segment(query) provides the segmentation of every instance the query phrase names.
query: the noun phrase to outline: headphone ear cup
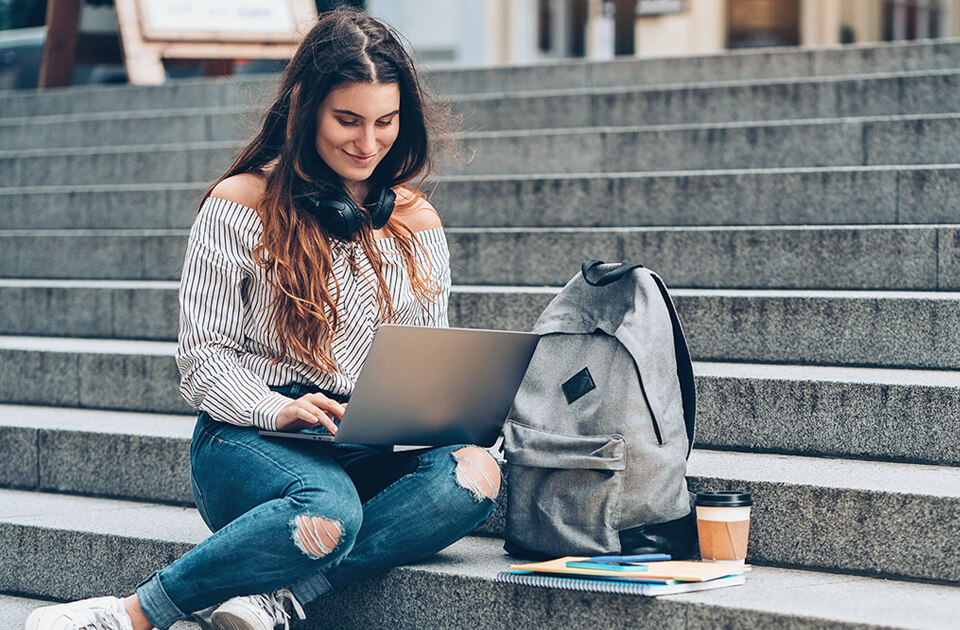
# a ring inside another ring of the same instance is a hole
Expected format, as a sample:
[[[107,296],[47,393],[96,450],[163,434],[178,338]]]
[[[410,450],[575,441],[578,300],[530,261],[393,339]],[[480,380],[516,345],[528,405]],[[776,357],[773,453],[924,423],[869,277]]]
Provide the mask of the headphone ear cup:
[[[392,189],[384,186],[381,190],[376,204],[371,213],[372,228],[377,229],[383,228],[387,223],[394,209],[396,197],[396,195]]]
[[[347,195],[340,195],[333,198],[322,198],[318,196],[312,196],[308,198],[313,207],[309,208],[324,228],[338,238],[346,240],[361,228],[362,222],[362,209]],[[396,196],[392,189],[385,187],[380,189],[376,204],[371,211],[371,221],[374,229],[380,229],[386,225],[394,209]]]
[[[340,196],[335,198],[329,198],[309,197],[310,202],[315,206],[311,209],[317,219],[324,228],[338,238],[346,240],[361,227],[361,211],[353,201],[347,196]]]

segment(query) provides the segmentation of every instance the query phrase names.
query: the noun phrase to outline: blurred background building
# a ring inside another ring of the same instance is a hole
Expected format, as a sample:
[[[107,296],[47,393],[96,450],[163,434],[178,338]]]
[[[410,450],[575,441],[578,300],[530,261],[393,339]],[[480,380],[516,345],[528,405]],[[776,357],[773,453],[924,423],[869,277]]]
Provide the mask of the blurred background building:
[[[841,44],[960,36],[960,0],[456,0],[366,0],[367,8],[407,33],[426,60],[466,65],[522,64],[545,59],[573,57],[606,58],[616,55],[649,57],[712,54],[735,48],[796,45],[814,47]]]
[[[960,36],[960,0],[316,0],[319,11],[346,4],[364,8],[406,34],[424,63],[441,66],[478,66],[525,64],[567,58],[607,59],[616,56],[651,57],[714,54],[730,49],[772,46],[828,46],[841,44]],[[0,88],[35,87],[42,49],[47,0],[0,0]],[[84,0],[80,32],[93,34],[116,31],[112,0]],[[76,82],[123,81],[122,67],[79,67]],[[260,71],[273,69],[276,64],[239,64],[237,71]]]

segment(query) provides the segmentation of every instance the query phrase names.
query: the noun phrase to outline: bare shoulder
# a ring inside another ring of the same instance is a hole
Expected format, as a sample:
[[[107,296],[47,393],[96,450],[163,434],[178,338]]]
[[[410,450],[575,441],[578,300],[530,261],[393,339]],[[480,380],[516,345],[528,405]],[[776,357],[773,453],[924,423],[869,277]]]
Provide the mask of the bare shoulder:
[[[231,201],[255,209],[265,191],[265,179],[263,175],[258,173],[241,173],[227,178],[217,184],[211,192],[210,196]]]
[[[398,188],[394,216],[413,232],[418,232],[442,227],[442,222],[438,213],[429,201],[422,195],[407,188]]]

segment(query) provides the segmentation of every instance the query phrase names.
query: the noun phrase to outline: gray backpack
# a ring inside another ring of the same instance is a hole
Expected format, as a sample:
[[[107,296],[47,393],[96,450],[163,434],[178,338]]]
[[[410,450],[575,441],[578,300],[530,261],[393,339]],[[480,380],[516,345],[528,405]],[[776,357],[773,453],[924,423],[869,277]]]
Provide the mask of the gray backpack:
[[[505,549],[511,554],[536,558],[570,555],[665,553],[682,558],[694,551],[696,528],[685,477],[686,463],[694,440],[695,394],[692,365],[677,315],[664,283],[657,275],[635,263],[609,264],[587,260],[578,273],[547,306],[533,328],[541,337],[504,427],[507,491]]]

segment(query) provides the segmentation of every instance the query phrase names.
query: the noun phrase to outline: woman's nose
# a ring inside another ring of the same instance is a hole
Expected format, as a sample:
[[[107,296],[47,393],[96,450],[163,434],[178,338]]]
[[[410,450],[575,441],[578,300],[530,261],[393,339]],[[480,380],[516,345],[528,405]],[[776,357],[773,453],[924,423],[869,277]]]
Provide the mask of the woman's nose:
[[[376,144],[375,129],[371,126],[365,126],[361,128],[361,134],[355,142],[356,147],[360,150],[363,155],[370,155],[376,151]]]

